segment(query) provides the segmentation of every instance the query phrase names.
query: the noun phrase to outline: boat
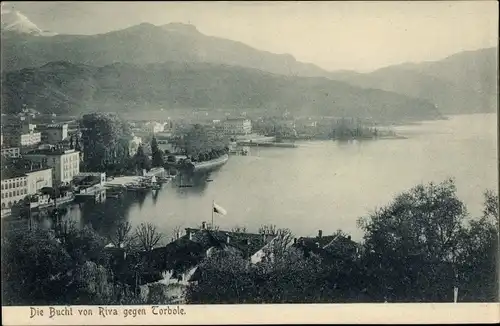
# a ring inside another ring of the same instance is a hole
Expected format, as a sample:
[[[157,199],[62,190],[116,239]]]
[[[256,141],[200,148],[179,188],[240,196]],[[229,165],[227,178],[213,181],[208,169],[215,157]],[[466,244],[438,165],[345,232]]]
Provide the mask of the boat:
[[[127,191],[140,192],[144,192],[148,190],[149,188],[149,187],[143,184],[130,184],[128,185],[127,186]]]
[[[225,154],[221,156],[221,157],[207,161],[203,162],[195,162],[189,163],[192,168],[194,172],[208,171],[217,169],[218,168],[227,163],[227,162],[229,158],[228,154]]]

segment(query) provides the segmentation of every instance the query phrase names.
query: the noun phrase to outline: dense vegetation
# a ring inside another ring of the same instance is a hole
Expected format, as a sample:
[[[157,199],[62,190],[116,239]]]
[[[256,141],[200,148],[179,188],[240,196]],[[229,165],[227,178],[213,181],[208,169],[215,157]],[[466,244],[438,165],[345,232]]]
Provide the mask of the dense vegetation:
[[[498,275],[497,271],[499,237],[498,195],[486,191],[483,217],[470,218],[463,203],[457,198],[454,182],[449,181],[439,184],[419,185],[397,196],[391,203],[360,220],[359,225],[364,231],[363,241],[359,244],[339,230],[328,247],[287,245],[292,242],[293,235],[271,227],[278,240],[266,249],[263,261],[251,266],[239,254],[229,251],[221,251],[200,261],[201,278],[187,288],[187,301],[191,303],[373,302],[453,302],[453,287],[459,287],[458,301],[498,301]],[[52,230],[36,229],[5,233],[2,239],[3,263],[2,286],[5,304],[65,304],[168,303],[168,298],[162,295],[141,299],[137,290],[137,275],[147,274],[148,262],[135,257],[132,263],[120,268],[112,264],[105,254],[104,245],[110,242],[132,255],[149,252],[161,243],[163,237],[152,224],[142,224],[133,232],[129,223],[121,223],[109,240],[98,236],[89,226],[79,230],[64,222],[55,222]],[[186,259],[194,258],[187,254]]]
[[[316,247],[305,251],[292,248],[260,264],[249,266],[238,256],[227,254],[205,260],[202,265],[205,275],[202,281],[191,286],[188,291],[188,301],[195,303],[259,303],[354,302],[453,302],[453,287],[459,287],[458,301],[498,301],[498,277],[497,272],[499,231],[498,208],[498,196],[487,191],[484,216],[478,219],[469,220],[464,205],[457,197],[453,181],[440,184],[420,185],[396,197],[393,202],[360,221],[360,226],[365,232],[363,242],[357,245],[345,240],[345,236],[337,237],[334,245],[325,250]]]
[[[211,160],[219,157],[227,152],[228,139],[220,131],[197,124],[191,126],[186,130],[180,131],[175,135],[171,141],[174,147],[179,154],[187,156],[187,159],[193,162],[202,162]]]
[[[88,112],[89,108],[115,112],[134,111],[145,109],[185,109],[200,108],[248,111],[257,110],[265,110],[269,113],[286,110],[301,115],[345,116],[393,121],[423,119],[433,119],[440,116],[435,106],[428,102],[385,91],[363,89],[340,82],[322,78],[286,77],[234,66],[215,65],[204,63],[165,63],[142,66],[120,63],[99,67],[72,64],[67,62],[53,62],[38,68],[29,68],[4,74],[3,78],[2,97],[3,106],[9,112],[18,113],[24,105],[44,113]]]

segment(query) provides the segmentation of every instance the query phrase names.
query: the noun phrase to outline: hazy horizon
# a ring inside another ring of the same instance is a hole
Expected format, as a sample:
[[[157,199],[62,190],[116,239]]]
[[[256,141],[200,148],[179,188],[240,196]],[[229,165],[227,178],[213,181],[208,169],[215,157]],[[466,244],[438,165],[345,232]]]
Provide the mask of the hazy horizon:
[[[228,2],[62,2],[4,2],[3,6],[20,11],[40,28],[63,34],[98,34],[126,28],[145,22],[157,25],[179,22],[194,25],[203,34],[238,41],[260,50],[276,53],[289,53],[299,61],[315,64],[327,70],[351,70],[366,72],[396,64],[439,60],[459,52],[496,47],[498,42],[498,9],[495,1],[440,1],[436,2]]]

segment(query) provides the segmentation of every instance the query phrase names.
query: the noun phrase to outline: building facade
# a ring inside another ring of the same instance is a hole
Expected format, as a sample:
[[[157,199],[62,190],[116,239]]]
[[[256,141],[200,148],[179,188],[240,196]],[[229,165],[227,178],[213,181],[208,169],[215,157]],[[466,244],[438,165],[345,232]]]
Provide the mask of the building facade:
[[[74,176],[76,176],[80,171],[80,152],[73,149],[66,150],[56,149],[50,150],[38,150],[27,153],[24,157],[31,161],[41,163],[52,168],[52,179],[54,184],[66,184],[72,181]]]
[[[9,209],[15,204],[26,197],[28,193],[27,175],[15,175],[13,177],[7,178],[1,180],[1,205],[2,211],[5,209]]]
[[[251,120],[250,120],[246,118],[229,118],[223,122],[223,129],[225,134],[228,135],[246,135],[251,133],[252,131],[252,125]]]
[[[53,169],[49,168],[42,169],[26,172],[27,184],[27,193],[30,195],[35,194],[44,187],[53,187],[52,176],[52,170]]]
[[[144,131],[148,133],[152,133],[155,134],[161,132],[163,132],[165,128],[163,123],[159,123],[155,121],[150,121],[152,122],[146,122],[143,128]]]
[[[142,138],[134,135],[129,141],[129,154],[130,156],[134,156],[136,154],[138,149],[142,142]]]
[[[2,155],[9,158],[19,158],[20,156],[20,148],[18,147],[10,147],[6,148],[2,148],[1,151],[1,155]]]
[[[51,144],[57,144],[64,140],[68,138],[68,124],[52,124],[54,125],[49,125],[41,127],[40,128],[41,135],[43,144],[44,143]]]

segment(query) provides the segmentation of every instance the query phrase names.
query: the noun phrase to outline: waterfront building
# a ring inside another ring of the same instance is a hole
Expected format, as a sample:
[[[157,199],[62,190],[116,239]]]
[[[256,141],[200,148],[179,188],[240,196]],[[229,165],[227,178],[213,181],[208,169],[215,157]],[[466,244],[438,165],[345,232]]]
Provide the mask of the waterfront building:
[[[1,148],[1,155],[2,155],[9,158],[19,158],[21,154],[20,152],[20,148],[18,147],[9,147],[5,148]]]
[[[27,193],[30,195],[36,194],[39,190],[45,187],[53,187],[52,176],[52,169],[47,167],[37,169],[26,172],[27,182]]]
[[[13,205],[17,203],[26,197],[28,193],[27,175],[21,172],[2,172],[1,187],[1,200],[2,216],[4,215],[4,211],[6,210],[10,211]]]
[[[227,118],[223,123],[223,129],[225,134],[228,135],[246,135],[251,133],[252,131],[252,125],[251,120],[250,120],[246,118]]]
[[[39,127],[38,129],[41,133],[41,138],[43,143],[52,144],[57,144],[64,140],[68,138],[68,124],[65,123],[61,124],[51,124]]]
[[[52,179],[55,184],[66,184],[72,181],[74,176],[76,176],[80,171],[80,152],[73,149],[59,149],[54,148],[47,150],[35,150],[30,152],[25,155],[25,158],[34,162],[37,162],[52,168]]]

